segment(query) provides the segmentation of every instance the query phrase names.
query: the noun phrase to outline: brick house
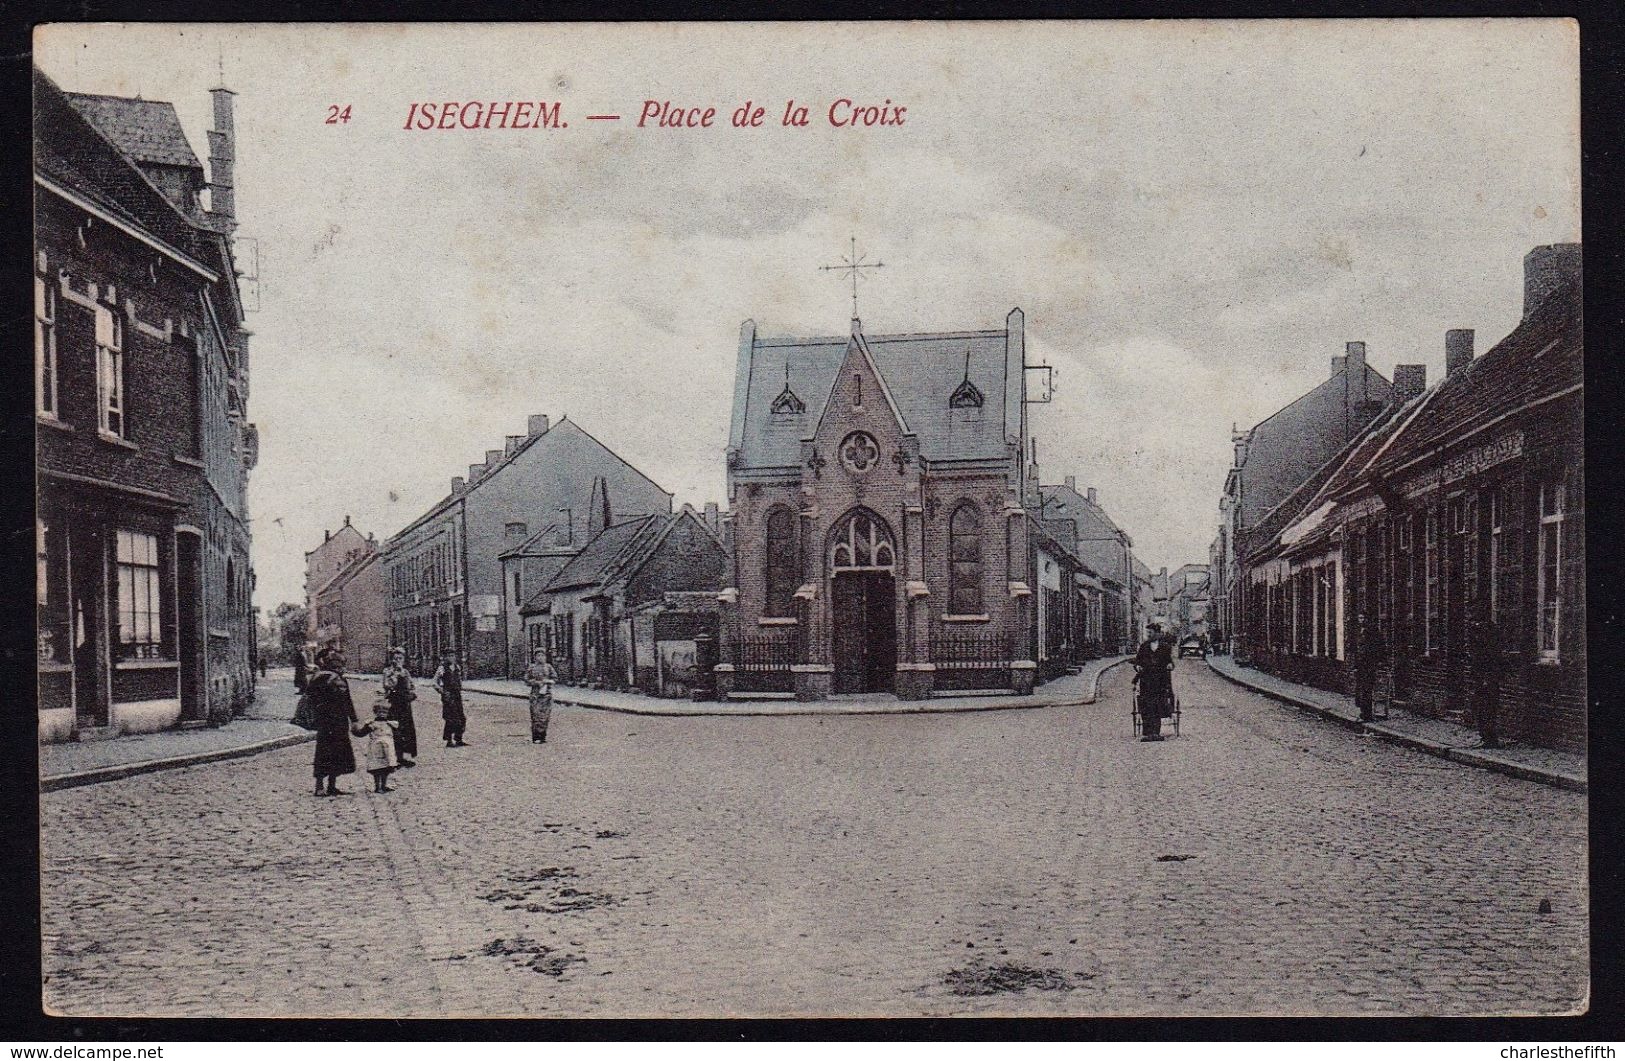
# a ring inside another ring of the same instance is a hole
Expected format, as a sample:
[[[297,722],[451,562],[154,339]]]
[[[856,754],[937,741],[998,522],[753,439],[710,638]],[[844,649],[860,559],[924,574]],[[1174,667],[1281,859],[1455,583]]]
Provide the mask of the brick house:
[[[1367,363],[1365,342],[1354,341],[1346,344],[1344,355],[1331,357],[1329,378],[1248,430],[1232,433],[1233,466],[1227,473],[1220,502],[1220,535],[1229,564],[1213,571],[1212,595],[1219,600],[1216,620],[1239,657],[1247,656],[1248,612],[1244,599],[1247,579],[1240,577],[1236,544],[1243,533],[1258,526],[1264,517],[1318,472],[1385,409],[1422,389],[1424,365],[1397,365],[1393,384]]]
[[[417,674],[429,674],[443,651],[461,654],[470,678],[516,675],[524,670],[522,632],[508,629],[509,617],[503,605],[505,595],[503,554],[531,537],[533,532],[563,520],[567,527],[585,526],[597,492],[603,489],[627,515],[671,512],[672,496],[567,417],[552,426],[547,415],[530,416],[526,434],[507,437],[503,448],[487,451],[484,463],[469,466],[468,478],[454,477],[449,494],[387,541],[383,552],[389,593],[392,641],[406,649],[409,667]]]
[[[1068,543],[1087,571],[1079,574],[1080,584],[1099,593],[1100,617],[1087,641],[1096,643],[1095,655],[1108,655],[1131,651],[1137,602],[1127,588],[1133,585],[1133,540],[1113,522],[1100,503],[1097,490],[1090,486],[1080,493],[1075,476],[1066,476],[1062,484],[1041,486],[1041,508],[1046,526],[1053,528],[1062,523],[1071,524]]]
[[[659,688],[660,659],[653,631],[658,615],[649,606],[665,604],[672,595],[708,594],[714,603],[729,565],[726,547],[713,528],[688,504],[674,514],[641,516],[603,528],[522,607],[530,647],[545,649],[565,682],[613,688]]]
[[[346,654],[348,669],[358,673],[379,673],[385,664],[389,647],[388,594],[379,551],[369,538],[369,547],[359,552],[325,584],[318,589],[313,610],[318,623],[316,640],[319,645],[339,647]]]
[[[254,644],[250,542],[244,491],[258,452],[258,431],[246,421],[249,349],[234,261],[233,93],[214,89],[209,174],[193,153],[171,103],[68,93],[34,70],[34,332],[36,393],[38,694],[40,735],[47,740],[147,731],[228,719],[252,699]]]
[[[305,553],[304,593],[307,610],[307,639],[313,644],[324,643],[319,628],[317,596],[341,571],[359,557],[379,548],[371,534],[363,536],[352,524],[350,516],[346,515],[340,528],[335,531],[324,531],[324,541],[315,548]]]
[[[774,691],[811,699],[847,692],[893,692],[917,700],[948,684],[1031,690],[1038,666],[1036,521],[1037,483],[1029,480],[1030,451],[1025,408],[1024,317],[1018,308],[995,330],[866,337],[857,319],[846,338],[764,338],[748,320],[742,328],[727,462],[733,566],[724,599],[719,693]]]
[[[1583,403],[1580,255],[1578,244],[1537,247],[1525,259],[1524,317],[1517,327],[1483,356],[1474,358],[1471,331],[1448,332],[1445,380],[1388,412],[1265,519],[1247,542],[1245,564],[1258,665],[1299,681],[1348,692],[1361,645],[1357,617],[1366,616],[1380,681],[1391,687],[1394,701],[1426,715],[1468,723],[1495,709],[1501,734],[1540,745],[1584,750],[1586,685]],[[1499,690],[1493,702],[1485,699],[1490,677]]]

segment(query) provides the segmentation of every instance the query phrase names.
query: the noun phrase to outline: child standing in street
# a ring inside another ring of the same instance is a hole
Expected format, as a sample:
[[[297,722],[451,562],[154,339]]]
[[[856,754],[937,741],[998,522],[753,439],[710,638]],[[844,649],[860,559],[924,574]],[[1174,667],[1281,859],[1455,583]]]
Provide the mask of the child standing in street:
[[[390,718],[391,708],[389,701],[380,699],[373,705],[374,718],[370,722],[357,725],[353,731],[356,735],[369,737],[366,753],[366,767],[374,780],[375,792],[394,791],[386,780],[398,765],[396,749],[396,731],[399,724]]]

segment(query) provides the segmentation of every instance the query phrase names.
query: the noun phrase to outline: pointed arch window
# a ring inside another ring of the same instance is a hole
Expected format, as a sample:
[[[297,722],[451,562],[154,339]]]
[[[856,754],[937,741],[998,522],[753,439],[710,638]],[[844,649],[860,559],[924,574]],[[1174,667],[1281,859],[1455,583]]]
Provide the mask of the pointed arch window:
[[[852,514],[835,535],[831,543],[830,564],[833,573],[845,570],[891,571],[895,570],[895,553],[889,530],[877,519],[863,510]]]
[[[764,617],[792,617],[795,613],[794,595],[799,585],[799,567],[796,540],[795,514],[789,507],[781,505],[770,509],[766,522],[766,568],[765,573],[766,593]]]
[[[960,503],[952,512],[949,522],[949,612],[956,615],[977,615],[983,612],[982,579],[982,525],[979,511],[973,502],[967,500]]]

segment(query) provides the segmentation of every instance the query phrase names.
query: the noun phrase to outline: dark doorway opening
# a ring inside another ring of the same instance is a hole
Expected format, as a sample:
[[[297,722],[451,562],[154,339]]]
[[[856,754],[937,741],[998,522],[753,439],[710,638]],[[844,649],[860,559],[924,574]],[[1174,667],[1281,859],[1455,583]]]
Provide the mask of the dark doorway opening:
[[[181,718],[186,721],[205,720],[209,715],[203,683],[203,656],[205,637],[202,620],[200,565],[201,561],[201,545],[198,536],[181,532],[176,538],[176,585],[177,609],[176,642],[180,671]]]
[[[879,571],[838,572],[832,579],[834,691],[838,693],[889,692],[894,691],[896,659],[895,584],[891,573]]]

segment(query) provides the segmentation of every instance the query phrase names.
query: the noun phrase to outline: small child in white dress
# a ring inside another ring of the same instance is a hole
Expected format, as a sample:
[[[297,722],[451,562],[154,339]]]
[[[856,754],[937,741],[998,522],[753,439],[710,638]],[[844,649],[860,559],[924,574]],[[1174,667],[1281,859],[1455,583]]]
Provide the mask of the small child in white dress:
[[[365,755],[367,771],[373,776],[376,793],[393,791],[386,778],[397,768],[399,762],[396,750],[396,731],[399,723],[390,719],[391,705],[387,700],[380,699],[373,706],[374,718],[370,722],[356,725],[352,732],[357,736],[369,737]]]

